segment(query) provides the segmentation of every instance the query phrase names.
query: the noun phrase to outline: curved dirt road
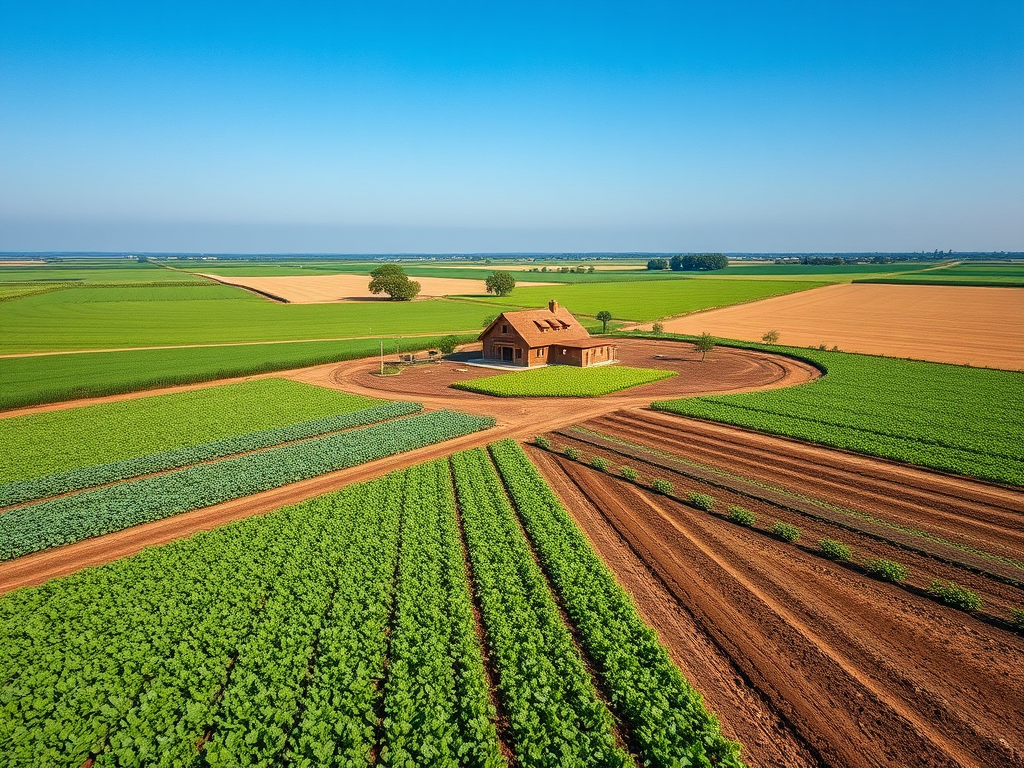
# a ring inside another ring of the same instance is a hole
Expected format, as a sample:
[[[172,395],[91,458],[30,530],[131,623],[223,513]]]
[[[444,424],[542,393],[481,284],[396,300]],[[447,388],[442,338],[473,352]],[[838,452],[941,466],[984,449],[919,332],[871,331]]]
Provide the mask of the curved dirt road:
[[[757,351],[722,348],[714,350],[703,363],[691,345],[668,341],[621,340],[618,354],[625,364],[676,370],[678,376],[598,398],[500,398],[448,388],[450,381],[505,372],[448,362],[415,367],[391,378],[371,375],[380,363],[375,359],[355,360],[263,375],[283,377],[355,393],[423,403],[426,409],[452,408],[469,413],[494,416],[498,424],[489,430],[261,493],[16,559],[0,565],[0,593],[32,585],[136,553],[144,547],[158,545],[255,514],[261,514],[408,466],[508,437],[522,439],[622,409],[644,408],[654,399],[692,394],[738,392],[808,383],[821,375],[816,368],[800,361]],[[209,382],[177,388],[173,391],[216,385]],[[125,396],[110,396],[93,402],[119,400]]]

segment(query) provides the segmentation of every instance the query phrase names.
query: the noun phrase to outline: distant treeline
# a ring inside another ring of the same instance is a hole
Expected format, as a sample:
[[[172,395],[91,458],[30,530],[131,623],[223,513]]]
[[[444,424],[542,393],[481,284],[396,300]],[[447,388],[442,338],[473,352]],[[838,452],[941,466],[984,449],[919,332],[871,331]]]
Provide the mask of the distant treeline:
[[[722,253],[703,253],[701,254],[676,254],[669,259],[659,258],[650,259],[647,263],[647,270],[659,270],[670,269],[674,271],[703,271],[723,269],[728,266],[728,258]]]

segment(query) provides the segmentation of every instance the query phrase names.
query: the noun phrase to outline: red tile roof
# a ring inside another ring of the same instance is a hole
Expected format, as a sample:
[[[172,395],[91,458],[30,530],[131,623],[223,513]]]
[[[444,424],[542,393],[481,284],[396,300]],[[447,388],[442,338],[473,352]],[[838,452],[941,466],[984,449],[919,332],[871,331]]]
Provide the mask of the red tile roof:
[[[501,324],[506,324],[531,347],[538,347],[569,342],[577,342],[590,339],[590,335],[568,310],[556,306],[554,311],[548,308],[501,313],[480,335],[480,341],[497,326]]]

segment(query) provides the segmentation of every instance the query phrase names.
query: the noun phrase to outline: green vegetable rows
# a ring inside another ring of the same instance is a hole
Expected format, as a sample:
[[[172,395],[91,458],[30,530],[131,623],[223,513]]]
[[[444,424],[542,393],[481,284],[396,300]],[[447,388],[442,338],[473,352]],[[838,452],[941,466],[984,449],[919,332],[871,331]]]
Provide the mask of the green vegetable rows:
[[[506,707],[518,757],[524,766],[574,765],[579,766],[629,766],[631,758],[616,745],[611,715],[595,694],[595,690],[541,572],[534,560],[491,462],[482,448],[453,455],[452,466],[468,549],[488,640],[498,672],[498,685]]]
[[[391,403],[354,412],[338,414],[290,426],[266,430],[135,458],[72,470],[66,472],[0,485],[0,506],[7,506],[141,476],[147,474],[180,468],[228,456],[259,450],[293,441],[370,424],[412,414],[422,410],[422,404],[397,401]]]
[[[644,624],[633,604],[519,446],[510,439],[490,445],[492,455],[541,562],[580,633],[581,642],[594,663],[614,712],[629,725],[644,766],[680,766],[740,765],[737,746],[722,737],[716,718],[705,709],[700,695],[686,681],[658,641],[656,634]]]
[[[777,348],[810,360],[827,369],[827,375],[809,385],[734,395],[689,398],[652,403],[653,408],[729,423],[962,474],[1024,486],[1024,373],[992,370],[843,353]]]
[[[95,766],[181,768],[200,766],[445,766],[451,768],[502,768],[507,747],[521,766],[739,766],[735,753],[620,589],[517,446],[504,442],[491,447],[542,563],[537,565],[495,467],[484,450],[468,451],[243,521],[0,597],[0,742],[10,765],[77,768],[91,759]],[[613,717],[603,704],[540,568],[548,571],[638,757],[637,761],[618,746]],[[496,689],[490,692],[473,613],[469,575],[481,606],[482,630],[494,664]],[[503,745],[491,694],[507,719]]]
[[[453,438],[494,425],[494,419],[442,410],[235,457],[47,500],[10,510],[0,515],[0,560],[11,559],[28,553],[85,539],[262,491]]]

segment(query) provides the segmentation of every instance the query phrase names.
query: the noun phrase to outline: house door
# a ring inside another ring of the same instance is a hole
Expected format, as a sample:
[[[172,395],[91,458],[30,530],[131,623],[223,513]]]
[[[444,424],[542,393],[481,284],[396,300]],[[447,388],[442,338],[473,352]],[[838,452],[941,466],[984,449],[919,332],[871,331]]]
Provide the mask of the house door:
[[[502,361],[513,362],[513,351],[511,347],[501,347],[501,357]]]

